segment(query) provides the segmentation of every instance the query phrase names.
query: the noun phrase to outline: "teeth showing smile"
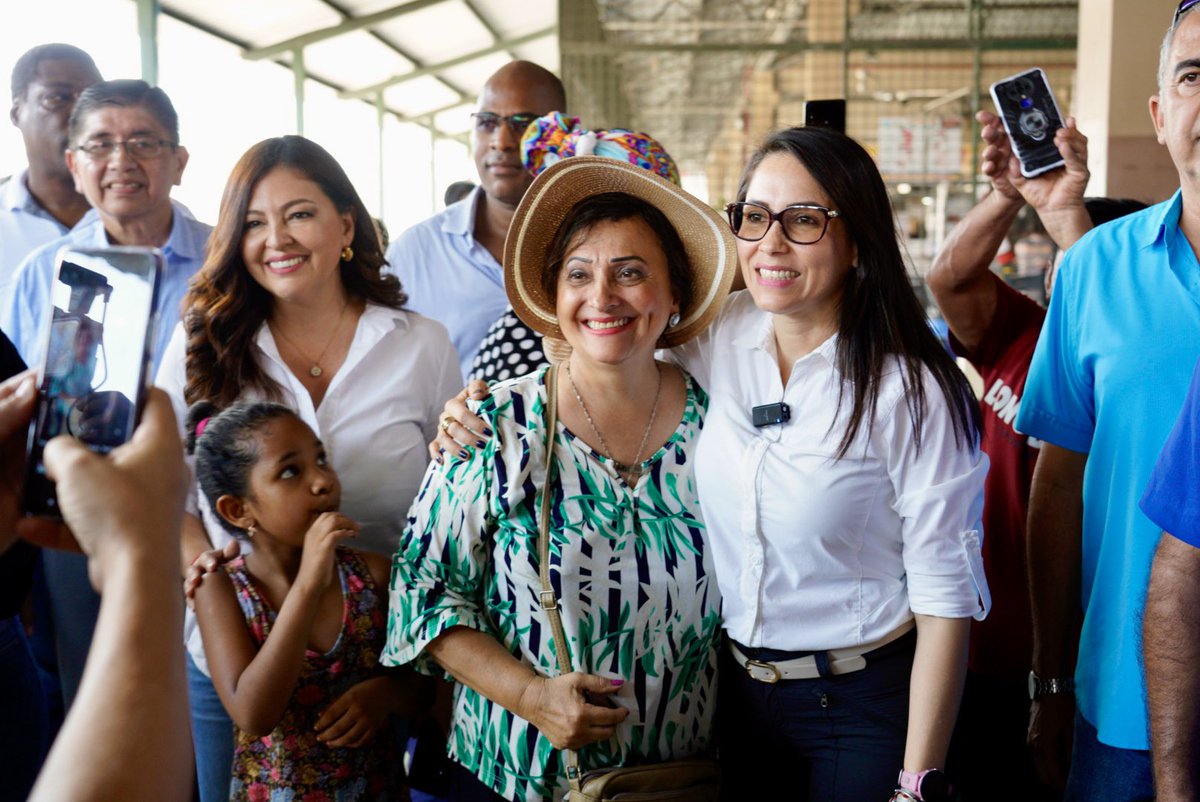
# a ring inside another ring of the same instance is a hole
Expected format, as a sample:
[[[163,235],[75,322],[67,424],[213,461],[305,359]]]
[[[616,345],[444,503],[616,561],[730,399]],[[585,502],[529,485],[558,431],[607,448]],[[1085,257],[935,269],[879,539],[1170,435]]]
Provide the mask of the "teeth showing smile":
[[[788,270],[776,270],[763,268],[758,271],[762,278],[769,280],[787,280],[795,278],[799,276],[799,272]]]
[[[300,256],[287,259],[269,262],[269,266],[273,269],[278,270],[288,269],[294,267],[303,261],[303,257],[298,257]]]
[[[591,320],[585,321],[585,326],[590,329],[595,330],[606,330],[619,328],[625,326],[630,322],[630,318],[621,318],[613,320],[605,321]]]

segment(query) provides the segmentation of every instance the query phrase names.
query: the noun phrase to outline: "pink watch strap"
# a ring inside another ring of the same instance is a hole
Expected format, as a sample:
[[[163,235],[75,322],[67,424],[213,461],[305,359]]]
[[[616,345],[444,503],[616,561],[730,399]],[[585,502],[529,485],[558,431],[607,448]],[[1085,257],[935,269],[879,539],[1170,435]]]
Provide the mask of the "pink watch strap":
[[[899,787],[919,795],[920,784],[923,779],[932,769],[927,769],[919,772],[910,772],[903,770],[900,773],[898,780]]]

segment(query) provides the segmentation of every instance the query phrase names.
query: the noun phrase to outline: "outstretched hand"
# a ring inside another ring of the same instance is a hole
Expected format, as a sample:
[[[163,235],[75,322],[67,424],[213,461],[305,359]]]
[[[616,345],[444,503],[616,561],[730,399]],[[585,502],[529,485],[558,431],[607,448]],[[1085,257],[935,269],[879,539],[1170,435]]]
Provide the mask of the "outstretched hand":
[[[131,440],[106,456],[93,452],[78,440],[64,435],[53,438],[44,449],[44,461],[48,476],[57,483],[57,496],[64,523],[38,518],[24,518],[17,523],[17,534],[40,545],[60,548],[76,545],[88,556],[89,576],[94,587],[100,591],[112,565],[123,559],[164,561],[177,566],[178,543],[187,479],[178,429],[169,399],[161,390],[150,388],[141,421]]]
[[[1087,138],[1077,129],[1074,117],[1068,117],[1063,126],[1055,134],[1055,144],[1065,163],[1064,168],[1051,170],[1029,179],[1021,174],[1019,160],[1014,154],[1000,118],[988,111],[979,111],[975,117],[982,126],[981,135],[987,146],[982,156],[981,171],[989,177],[995,190],[1011,200],[1022,200],[1033,206],[1040,216],[1082,208],[1084,195],[1089,179]]]

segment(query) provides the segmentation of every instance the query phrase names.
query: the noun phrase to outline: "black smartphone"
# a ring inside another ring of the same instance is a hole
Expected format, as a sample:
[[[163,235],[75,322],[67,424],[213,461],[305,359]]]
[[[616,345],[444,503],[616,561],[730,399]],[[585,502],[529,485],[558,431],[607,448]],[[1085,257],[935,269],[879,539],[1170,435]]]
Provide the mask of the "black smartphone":
[[[805,127],[820,127],[832,129],[845,134],[846,126],[846,101],[843,99],[807,100],[804,107]]]
[[[1022,175],[1032,177],[1064,165],[1064,161],[1054,143],[1055,133],[1064,126],[1062,116],[1043,70],[1035,68],[994,83],[990,88],[992,97],[1019,162]]]
[[[42,458],[46,442],[61,433],[75,436],[94,451],[105,453],[129,440],[137,424],[148,384],[163,255],[157,249],[120,247],[114,248],[76,249],[66,247],[58,253],[54,283],[51,287],[51,313],[43,334],[44,358],[35,412],[28,438],[22,506],[26,514],[60,518],[54,485],[47,477]]]

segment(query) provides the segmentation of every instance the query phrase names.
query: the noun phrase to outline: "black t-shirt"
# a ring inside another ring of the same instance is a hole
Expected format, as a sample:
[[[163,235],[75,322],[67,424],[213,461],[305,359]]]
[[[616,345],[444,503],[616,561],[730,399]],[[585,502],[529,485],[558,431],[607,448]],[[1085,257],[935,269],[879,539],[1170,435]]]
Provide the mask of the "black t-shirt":
[[[0,618],[9,618],[17,613],[24,599],[28,593],[32,577],[32,571],[37,555],[37,548],[24,541],[18,541],[0,557]],[[26,366],[9,339],[0,332],[0,382],[24,370]]]

